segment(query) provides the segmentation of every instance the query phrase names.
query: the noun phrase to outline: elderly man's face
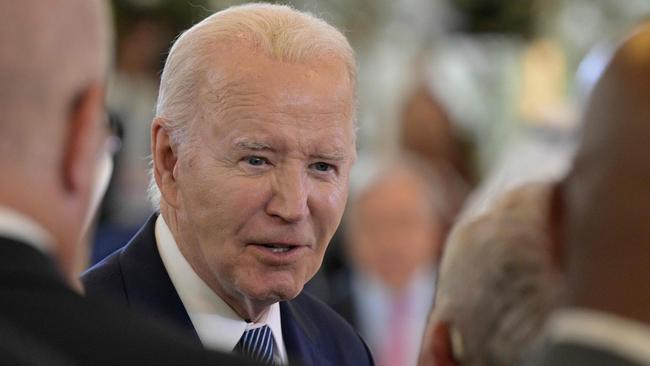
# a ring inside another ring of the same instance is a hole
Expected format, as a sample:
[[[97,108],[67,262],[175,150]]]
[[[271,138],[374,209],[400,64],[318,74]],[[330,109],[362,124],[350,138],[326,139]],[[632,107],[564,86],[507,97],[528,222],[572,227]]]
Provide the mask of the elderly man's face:
[[[177,212],[181,250],[204,280],[241,315],[250,304],[266,306],[276,301],[295,297],[320,266],[326,248],[340,221],[347,197],[349,171],[355,156],[354,133],[352,122],[353,94],[351,83],[342,62],[325,59],[307,65],[282,63],[247,49],[235,49],[224,70],[228,80],[227,92],[219,95],[213,90],[206,93],[207,104],[203,105],[204,120],[197,124],[198,139],[193,151],[181,157],[176,165],[177,187]]]

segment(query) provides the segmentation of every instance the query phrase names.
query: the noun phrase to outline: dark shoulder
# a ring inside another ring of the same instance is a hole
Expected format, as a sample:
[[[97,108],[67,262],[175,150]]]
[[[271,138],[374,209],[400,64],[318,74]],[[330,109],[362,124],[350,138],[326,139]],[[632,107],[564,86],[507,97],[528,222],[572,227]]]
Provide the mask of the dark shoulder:
[[[0,286],[0,314],[22,332],[22,336],[12,330],[8,331],[16,341],[27,346],[34,354],[20,354],[20,350],[8,344],[12,353],[4,354],[0,346],[0,364],[5,364],[3,357],[17,360],[19,364],[26,364],[36,356],[49,358],[53,355],[59,355],[62,361],[71,360],[76,365],[190,365],[248,364],[232,356],[213,353],[206,351],[162,324],[153,323],[121,307],[102,300],[84,298],[64,284],[56,274],[42,274],[37,281],[31,279],[21,280],[17,277],[27,277],[31,274],[15,274],[15,286]],[[4,331],[0,325],[0,339],[5,340]],[[43,362],[39,364],[50,364],[50,362]]]
[[[86,296],[93,298],[111,298],[114,302],[123,299],[126,303],[126,295],[123,274],[120,261],[120,256],[124,249],[122,248],[113,253],[84,272],[81,277],[81,281],[84,287]]]
[[[221,354],[207,351],[171,328],[169,328],[164,324],[150,321],[148,317],[139,315],[115,305],[94,299],[84,299],[87,304],[83,304],[93,315],[88,318],[94,328],[103,330],[100,342],[95,346],[109,353],[103,356],[110,359],[123,358],[130,361],[126,364],[159,365],[212,365],[216,364],[239,365],[250,365],[250,363],[228,354]],[[92,358],[100,356],[93,353]]]
[[[82,274],[81,279],[86,291],[86,295],[92,297],[110,298],[114,300],[127,302],[126,282],[125,278],[152,264],[162,266],[155,243],[155,224],[159,213],[154,213],[149,218],[126,244]]]
[[[333,354],[338,354],[341,359],[348,360],[344,364],[367,365],[375,365],[368,347],[365,342],[356,330],[343,318],[335,311],[322,301],[303,291],[299,296],[289,302],[294,308],[299,310],[302,322],[308,327],[310,332],[316,336],[315,340],[319,347],[324,348],[326,353]]]
[[[2,363],[8,365],[31,366],[43,365],[60,366],[74,365],[75,363],[61,352],[31,335],[19,326],[17,326],[5,319],[0,318],[0,339],[3,339],[0,343],[0,359]]]
[[[623,353],[612,352],[608,349],[574,342],[554,342],[547,340],[542,346],[527,355],[527,359],[522,364],[525,366],[562,366],[579,365],[602,366],[642,366],[642,364],[630,358]]]

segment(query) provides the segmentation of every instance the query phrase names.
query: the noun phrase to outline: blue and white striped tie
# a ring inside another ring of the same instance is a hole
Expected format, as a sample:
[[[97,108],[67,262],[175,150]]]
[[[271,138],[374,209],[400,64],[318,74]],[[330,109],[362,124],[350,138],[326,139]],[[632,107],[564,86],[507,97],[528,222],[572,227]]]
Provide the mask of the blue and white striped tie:
[[[234,352],[251,358],[265,365],[275,365],[274,354],[274,340],[272,332],[269,326],[265,325],[264,326],[252,329],[246,330],[235,347]]]

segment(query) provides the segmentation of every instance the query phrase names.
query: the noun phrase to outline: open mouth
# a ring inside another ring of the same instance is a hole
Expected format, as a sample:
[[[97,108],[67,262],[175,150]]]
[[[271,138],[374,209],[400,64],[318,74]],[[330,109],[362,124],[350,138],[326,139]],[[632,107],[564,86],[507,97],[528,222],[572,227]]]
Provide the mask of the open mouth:
[[[288,246],[284,245],[280,246],[281,245],[265,244],[261,244],[261,246],[262,246],[269,249],[274,253],[284,253],[289,251],[295,248],[297,246],[291,246],[293,245]]]
[[[248,244],[256,253],[257,258],[267,265],[278,266],[289,265],[293,264],[304,256],[308,254],[309,245],[291,243],[275,242],[253,242]]]

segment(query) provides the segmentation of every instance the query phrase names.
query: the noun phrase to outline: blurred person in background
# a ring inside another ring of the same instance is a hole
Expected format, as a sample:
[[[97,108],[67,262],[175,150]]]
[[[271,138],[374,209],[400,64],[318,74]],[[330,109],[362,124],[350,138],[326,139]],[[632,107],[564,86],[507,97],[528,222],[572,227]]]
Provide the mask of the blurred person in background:
[[[371,354],[358,334],[329,307],[301,291],[320,266],[326,249],[341,219],[347,198],[349,172],[355,159],[355,108],[356,66],[352,49],[344,35],[323,20],[283,5],[249,4],[229,8],[211,15],[181,35],[170,50],[162,76],[156,116],[152,122],[152,199],[161,212],[152,216],[130,243],[89,270],[83,278],[88,294],[112,298],[170,321],[200,344],[210,348],[241,353],[270,364],[302,363],[308,365],[373,365]]]
[[[425,163],[429,165],[429,169],[435,171],[439,181],[435,188],[440,196],[445,197],[446,214],[440,217],[441,231],[440,239],[444,241],[448,232],[464,204],[469,193],[476,183],[477,175],[472,157],[474,145],[460,133],[448,114],[446,108],[435,96],[432,90],[421,82],[408,96],[401,112],[399,127],[400,148],[417,156]]]
[[[473,161],[473,144],[458,131],[457,122],[452,120],[445,106],[434,94],[430,87],[424,82],[420,82],[407,96],[400,115],[399,130],[400,147],[404,150],[419,156],[435,170],[443,172],[447,169],[446,184],[446,188],[450,205],[453,212],[458,212],[463,204],[468,189],[474,186],[477,180],[477,174],[475,165]],[[415,75],[419,79],[424,79],[424,70]]]
[[[0,339],[0,362],[13,364],[94,365],[132,364],[141,365],[194,365],[243,364],[231,356],[209,353],[170,333],[168,329],[149,323],[122,309],[83,298],[77,285],[77,268],[86,246],[82,237],[105,186],[110,165],[105,143],[108,137],[104,111],[104,87],[109,67],[110,49],[110,33],[105,2],[97,0],[54,0],[45,7],[42,1],[0,2],[0,149],[0,166],[4,174],[0,184]]]
[[[556,239],[565,249],[564,259],[567,276],[567,301],[549,320],[544,346],[530,361],[529,365],[650,365],[650,227],[647,222],[650,215],[650,154],[648,148],[650,137],[650,23],[646,21],[634,29],[631,34],[619,47],[592,92],[584,118],[584,134],[570,173],[558,191],[560,214],[555,222]]]
[[[444,197],[444,207],[440,207],[442,215],[437,215],[436,222],[439,240],[444,241],[471,187],[475,183],[470,156],[471,145],[458,136],[444,107],[434,96],[429,88],[422,83],[417,83],[415,87],[404,100],[399,119],[397,149],[404,153],[391,153],[391,149],[385,147],[368,149],[362,154],[367,156],[374,155],[380,157],[368,164],[361,164],[354,170],[362,174],[364,169],[377,170],[375,166],[384,156],[390,156],[389,160],[402,161],[410,161],[425,171],[422,175],[436,175],[431,183],[436,196]],[[349,304],[349,263],[345,251],[345,228],[341,229],[335,237],[325,258],[322,271],[308,284],[309,291],[332,305],[349,320],[356,321],[353,311],[345,304]],[[416,73],[413,77],[418,78],[421,73]]]
[[[380,366],[416,365],[418,352],[427,316],[433,299],[435,279],[434,273],[441,249],[446,219],[446,197],[440,192],[441,182],[428,163],[414,156],[404,154],[386,161],[382,160],[370,167],[371,163],[357,166],[366,176],[359,174],[354,178],[349,210],[346,214],[345,225],[345,251],[347,255],[348,268],[334,276],[332,299],[333,307],[353,323],[368,342]]]
[[[153,117],[153,111],[159,85],[158,79],[163,56],[172,37],[166,24],[159,17],[144,10],[138,11],[133,10],[129,15],[127,20],[119,23],[116,67],[116,71],[111,80],[108,91],[107,102],[110,109],[123,124],[124,130],[120,164],[116,173],[116,189],[118,193],[109,201],[112,221],[119,227],[135,229],[151,214],[151,208],[146,199],[149,178],[147,173],[148,163],[147,158],[150,153],[149,123]]]
[[[110,79],[107,91],[107,108],[113,121],[119,126],[121,142],[119,153],[115,157],[115,172],[103,204],[91,259],[94,264],[117,249],[132,236],[153,211],[146,197],[149,180],[147,172],[150,141],[149,130],[158,89],[159,75],[164,53],[172,39],[171,26],[157,7],[133,4],[124,0],[113,1],[113,7],[116,13],[117,42],[116,53],[116,69]]]
[[[554,185],[549,183],[530,183],[514,190],[499,199],[486,213],[459,224],[453,229],[446,246],[439,273],[435,304],[427,327],[419,361],[420,366],[445,366],[456,365],[479,366],[502,366],[518,364],[529,350],[535,347],[541,338],[543,326],[550,312],[558,306],[563,286],[558,253],[553,244],[549,228],[552,211],[551,199]]]

